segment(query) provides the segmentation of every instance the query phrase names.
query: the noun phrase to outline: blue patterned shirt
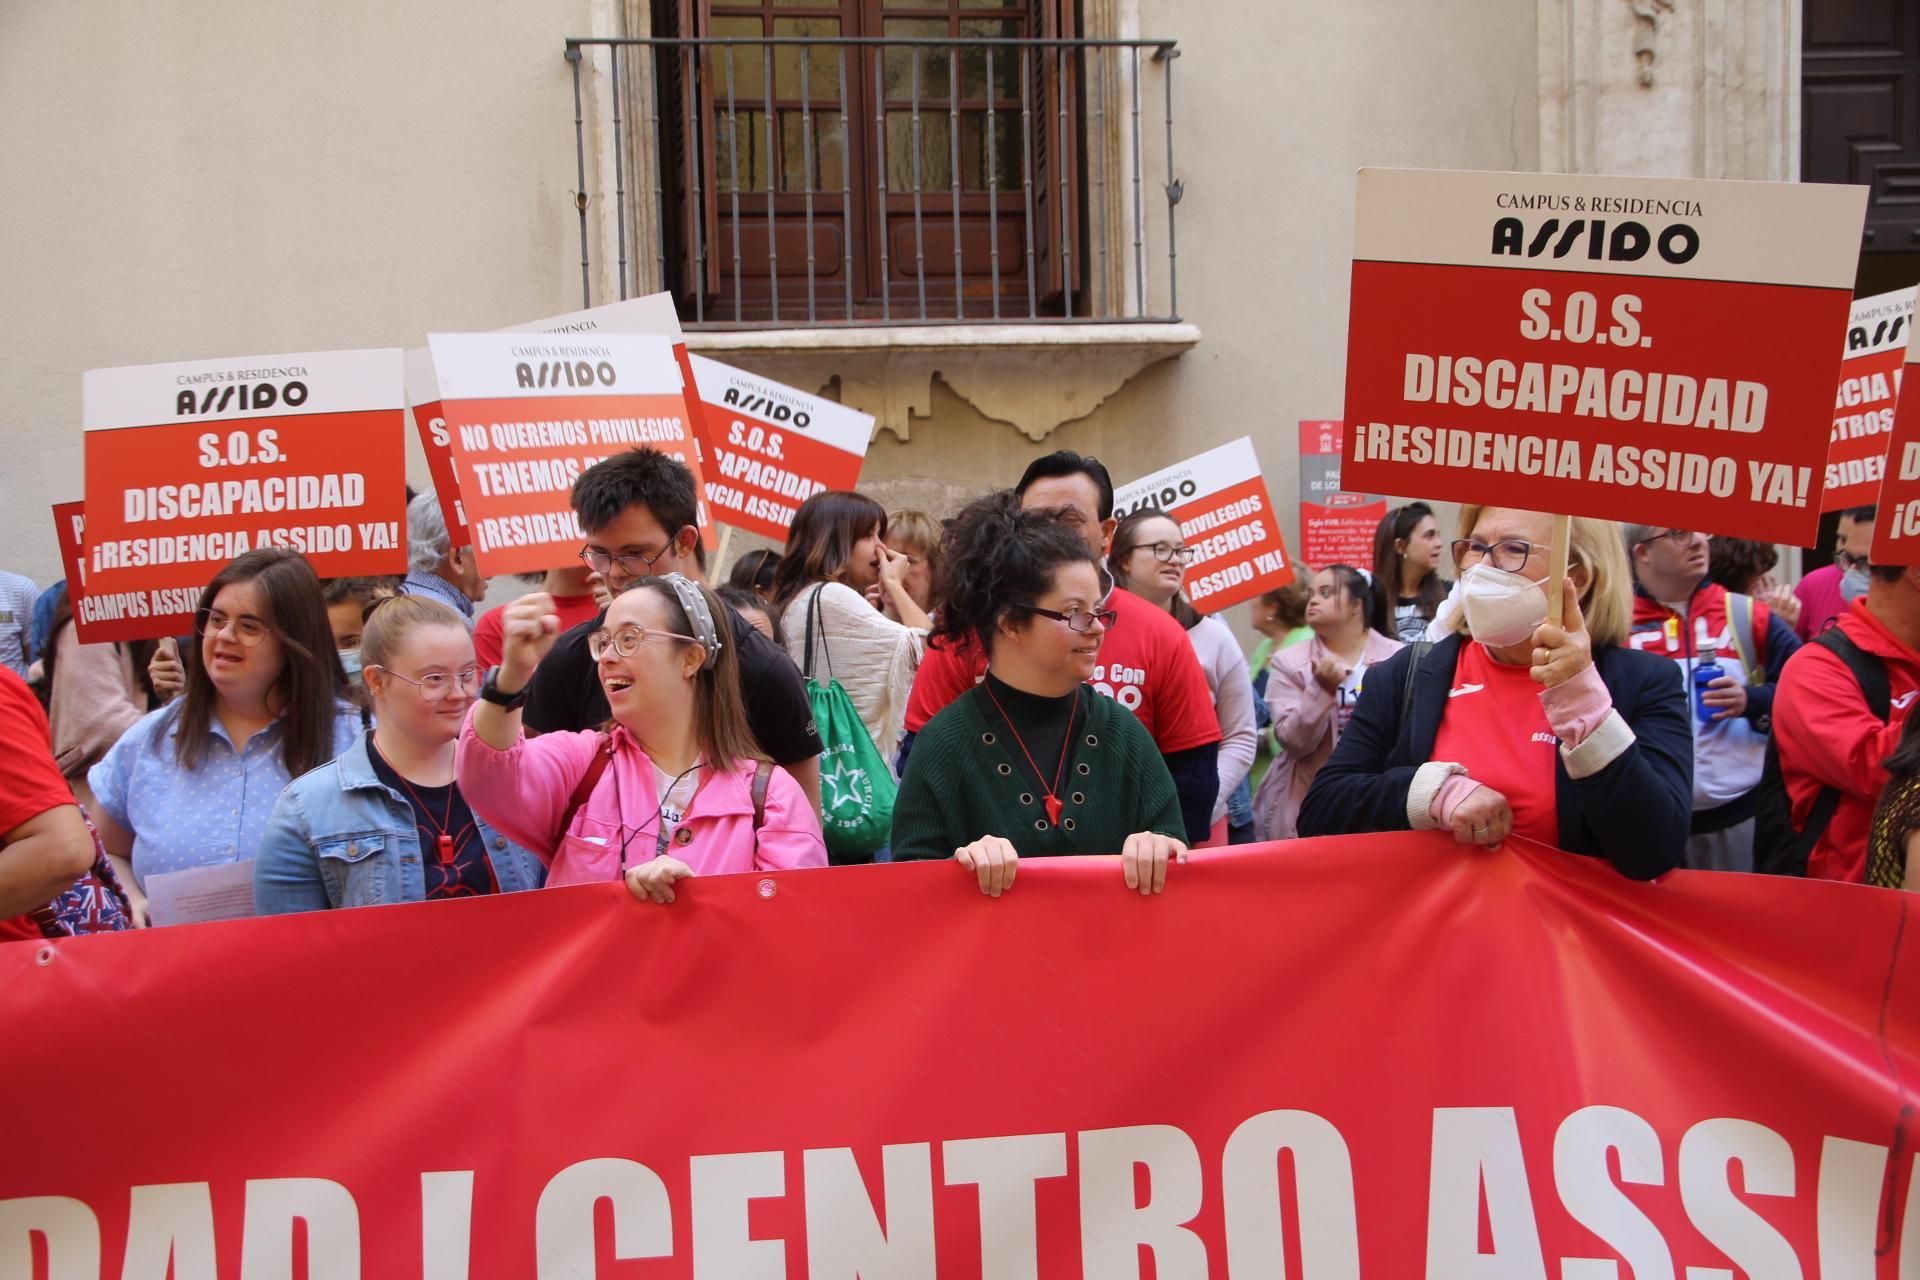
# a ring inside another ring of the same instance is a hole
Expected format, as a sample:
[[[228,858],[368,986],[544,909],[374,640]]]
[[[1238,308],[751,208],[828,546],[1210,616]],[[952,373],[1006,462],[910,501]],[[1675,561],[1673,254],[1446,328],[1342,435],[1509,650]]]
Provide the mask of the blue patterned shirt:
[[[98,808],[133,835],[131,862],[136,882],[143,887],[148,876],[255,857],[276,801],[290,780],[280,754],[285,720],[278,720],[252,736],[239,754],[217,716],[212,719],[206,756],[198,768],[184,769],[175,758],[174,731],[183,703],[181,699],[150,713],[128,730],[88,773]],[[336,704],[333,754],[351,746],[363,728],[358,710],[346,702]]]

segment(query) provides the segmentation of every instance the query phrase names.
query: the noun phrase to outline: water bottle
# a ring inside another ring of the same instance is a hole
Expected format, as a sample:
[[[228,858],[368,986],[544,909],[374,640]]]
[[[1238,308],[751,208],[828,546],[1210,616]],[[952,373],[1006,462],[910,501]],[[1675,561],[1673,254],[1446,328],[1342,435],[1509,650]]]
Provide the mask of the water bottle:
[[[1713,718],[1721,709],[1710,706],[1704,702],[1704,696],[1711,682],[1724,676],[1725,672],[1717,663],[1717,649],[1712,646],[1703,646],[1700,657],[1693,668],[1694,700],[1697,717],[1701,724],[1706,725],[1713,723]]]

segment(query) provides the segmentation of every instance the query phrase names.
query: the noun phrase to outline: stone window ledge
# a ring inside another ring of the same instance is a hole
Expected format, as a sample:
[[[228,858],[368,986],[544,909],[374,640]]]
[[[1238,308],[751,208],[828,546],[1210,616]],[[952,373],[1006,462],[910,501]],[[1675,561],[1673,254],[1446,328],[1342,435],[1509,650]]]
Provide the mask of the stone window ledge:
[[[689,349],[805,389],[822,390],[837,382],[841,401],[875,416],[877,427],[908,440],[913,418],[932,415],[932,381],[937,377],[987,417],[1014,425],[1037,442],[1063,424],[1085,417],[1146,367],[1185,352],[1201,340],[1199,327],[1187,323],[1011,324],[952,325],[688,331]]]

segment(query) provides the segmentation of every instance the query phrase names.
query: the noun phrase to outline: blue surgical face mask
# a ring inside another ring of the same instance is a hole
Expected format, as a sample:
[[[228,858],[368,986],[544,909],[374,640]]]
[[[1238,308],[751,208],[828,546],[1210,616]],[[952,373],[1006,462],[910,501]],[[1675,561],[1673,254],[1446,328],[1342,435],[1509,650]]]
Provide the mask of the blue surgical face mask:
[[[1849,604],[1868,593],[1870,581],[1869,569],[1864,566],[1856,566],[1844,572],[1840,585],[1840,592],[1844,601]]]
[[[350,681],[356,681],[360,678],[362,670],[362,658],[360,650],[356,647],[352,649],[343,649],[338,651],[338,657]]]

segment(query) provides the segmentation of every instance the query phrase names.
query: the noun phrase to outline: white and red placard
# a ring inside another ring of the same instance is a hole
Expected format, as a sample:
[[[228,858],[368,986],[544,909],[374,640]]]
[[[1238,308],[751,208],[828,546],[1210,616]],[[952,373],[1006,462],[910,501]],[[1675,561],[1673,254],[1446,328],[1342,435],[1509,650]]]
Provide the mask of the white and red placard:
[[[87,371],[83,378],[87,586],[99,594],[201,586],[234,557],[260,547],[286,547],[303,553],[321,577],[398,574],[406,571],[404,400],[401,350],[379,349],[228,358]]]
[[[60,557],[78,640],[87,644],[187,635],[192,631],[194,612],[201,589],[196,587],[149,588],[97,593],[88,589],[85,544],[84,455],[81,446],[48,450],[42,460]]]
[[[1388,510],[1383,497],[1345,490],[1341,476],[1345,426],[1338,420],[1300,420],[1299,425],[1300,476],[1300,540],[1296,550],[1301,563],[1318,568],[1339,564],[1371,570],[1376,529]]]
[[[1884,474],[1877,495],[1878,512],[1869,559],[1875,565],[1920,565],[1920,394],[1898,396],[1892,430],[1887,443]],[[1908,324],[1903,373],[1920,363],[1920,330]]]
[[[1916,291],[1912,287],[1856,300],[1852,307],[1834,409],[1822,510],[1830,512],[1875,503],[1880,488],[1902,375]]]
[[[856,485],[873,430],[873,416],[696,354],[690,362],[704,418],[705,491],[708,507],[716,521],[784,542],[799,505],[814,494],[829,490],[852,490]]]
[[[623,451],[645,446],[677,458],[693,471],[697,487],[701,473],[677,361],[665,336],[603,333],[578,335],[506,333],[432,334],[429,341],[457,483],[480,569],[486,575],[541,571],[574,561],[585,537],[569,500],[573,481],[589,466]]]
[[[1180,525],[1184,542],[1196,552],[1182,590],[1195,609],[1211,614],[1289,583],[1294,576],[1251,437],[1240,438],[1115,489],[1115,517],[1123,517],[1144,508],[1159,508]]]
[[[1355,489],[1673,526],[1804,545],[1816,539],[1827,456],[1826,424],[1838,376],[1866,196],[1864,187],[1368,168],[1359,171],[1347,375],[1345,484]]]
[[[519,324],[498,331],[508,333],[594,334],[652,334],[669,338],[682,373],[689,414],[694,426],[696,442],[700,439],[699,409],[691,390],[692,373],[678,315],[670,293],[663,292]],[[468,545],[470,537],[452,460],[451,446],[430,350],[424,346],[406,351],[406,384],[408,403],[453,544]],[[710,550],[714,542],[710,524],[703,522],[703,537]]]

